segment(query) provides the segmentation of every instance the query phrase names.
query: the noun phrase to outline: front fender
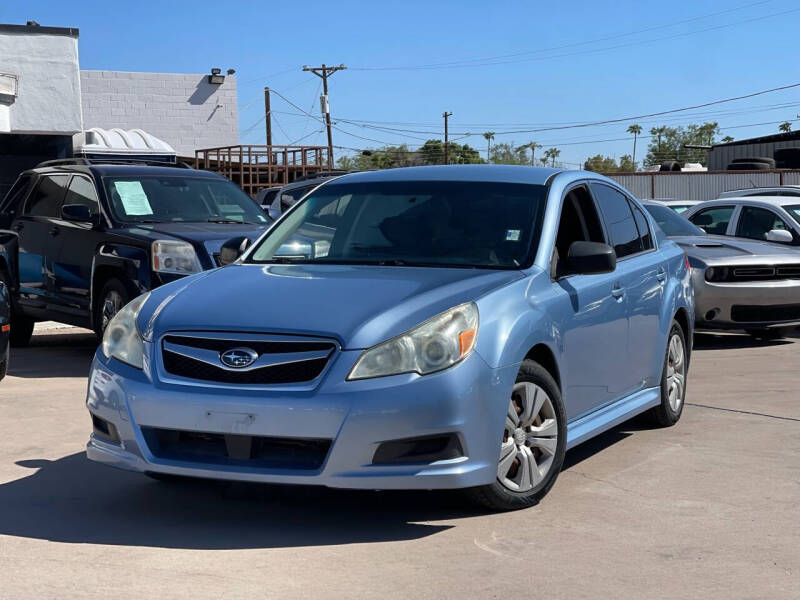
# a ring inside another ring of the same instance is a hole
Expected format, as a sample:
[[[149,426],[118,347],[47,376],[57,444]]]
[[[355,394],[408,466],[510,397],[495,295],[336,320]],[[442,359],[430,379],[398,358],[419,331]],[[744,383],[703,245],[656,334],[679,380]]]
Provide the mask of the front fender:
[[[153,286],[150,264],[150,259],[148,251],[139,247],[113,243],[105,243],[100,246],[94,258],[92,268],[92,297],[96,286],[96,278],[99,273],[110,268],[120,272],[123,277],[134,285],[137,295],[150,290]],[[90,306],[94,306],[94,297]]]

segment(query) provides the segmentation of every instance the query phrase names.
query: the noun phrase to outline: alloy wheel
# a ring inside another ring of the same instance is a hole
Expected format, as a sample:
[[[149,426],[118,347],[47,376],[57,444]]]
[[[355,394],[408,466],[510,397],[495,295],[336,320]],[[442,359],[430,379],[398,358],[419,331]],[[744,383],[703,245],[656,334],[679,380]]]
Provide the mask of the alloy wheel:
[[[679,334],[673,333],[670,339],[667,360],[667,389],[670,408],[676,412],[679,410],[684,398],[686,370],[685,359],[685,353],[683,340]]]
[[[506,488],[515,492],[527,492],[544,480],[550,471],[556,452],[558,436],[558,426],[556,413],[552,401],[546,392],[538,385],[528,382],[519,382],[514,387],[509,404],[498,466],[497,479]]]
[[[106,295],[103,302],[102,313],[102,330],[105,331],[105,330],[112,319],[123,306],[123,299],[121,294],[117,291],[112,289]]]

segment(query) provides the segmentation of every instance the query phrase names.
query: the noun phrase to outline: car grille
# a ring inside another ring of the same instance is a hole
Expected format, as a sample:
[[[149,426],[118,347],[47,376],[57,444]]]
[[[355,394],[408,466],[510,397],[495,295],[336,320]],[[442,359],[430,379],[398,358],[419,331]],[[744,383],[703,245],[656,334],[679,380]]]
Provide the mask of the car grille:
[[[205,464],[241,466],[268,469],[318,470],[322,467],[331,445],[331,439],[315,439],[253,436],[189,431],[150,427],[142,427],[142,434],[151,453],[158,458]]]
[[[733,305],[731,309],[731,317],[733,321],[745,323],[749,322],[753,323],[758,322],[775,322],[800,320],[800,304],[794,304],[790,305],[757,306],[747,305]]]
[[[774,266],[766,265],[738,266],[730,268],[726,279],[729,281],[764,281],[775,280],[800,279],[800,264],[784,265]]]
[[[319,377],[330,360],[336,348],[335,343],[329,340],[310,339],[288,336],[264,336],[249,334],[240,335],[214,333],[202,334],[168,334],[162,338],[161,350],[164,370],[171,375],[187,379],[230,384],[253,385],[265,385],[303,383],[310,382]],[[243,368],[235,368],[224,365],[220,359],[222,353],[235,348],[246,348],[252,350],[258,357],[253,365]]]

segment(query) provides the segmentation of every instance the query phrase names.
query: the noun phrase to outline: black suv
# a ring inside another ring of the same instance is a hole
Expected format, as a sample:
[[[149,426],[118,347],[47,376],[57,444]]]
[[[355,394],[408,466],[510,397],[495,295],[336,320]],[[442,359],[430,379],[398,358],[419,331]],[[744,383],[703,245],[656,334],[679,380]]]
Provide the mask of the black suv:
[[[112,316],[133,297],[174,279],[221,265],[219,255],[222,244],[235,237],[253,240],[272,223],[256,203],[229,180],[213,173],[174,166],[157,166],[141,163],[95,163],[81,158],[46,162],[21,174],[0,205],[0,279],[6,282],[12,294],[11,345],[24,345],[29,341],[35,321],[50,320],[91,328],[101,335]]]

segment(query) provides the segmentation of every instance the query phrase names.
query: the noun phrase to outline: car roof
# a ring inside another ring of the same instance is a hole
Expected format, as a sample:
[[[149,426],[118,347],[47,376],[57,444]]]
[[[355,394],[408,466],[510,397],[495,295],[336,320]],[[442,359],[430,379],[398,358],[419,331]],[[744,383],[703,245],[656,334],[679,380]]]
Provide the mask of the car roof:
[[[289,191],[293,189],[308,187],[312,187],[335,178],[341,177],[341,175],[328,175],[319,177],[303,179],[286,184],[278,189],[282,191]]]
[[[411,181],[465,181],[533,184],[544,185],[554,175],[564,172],[560,169],[525,166],[499,165],[441,165],[433,166],[409,167],[371,171],[366,171],[344,175],[337,178],[337,183],[357,183]],[[579,171],[584,176],[594,176],[598,179],[606,180],[601,176],[597,176],[587,171]]]
[[[730,197],[720,198],[703,202],[694,208],[707,205],[727,205],[732,203],[780,207],[787,205],[796,204],[800,202],[800,198],[788,196],[744,196],[740,197],[732,196]]]
[[[49,173],[78,173],[93,174],[97,176],[141,176],[145,175],[166,176],[185,176],[215,179],[223,178],[219,174],[203,170],[182,168],[171,166],[158,166],[133,163],[129,164],[103,164],[81,165],[57,165],[35,168],[28,171],[42,174]]]

